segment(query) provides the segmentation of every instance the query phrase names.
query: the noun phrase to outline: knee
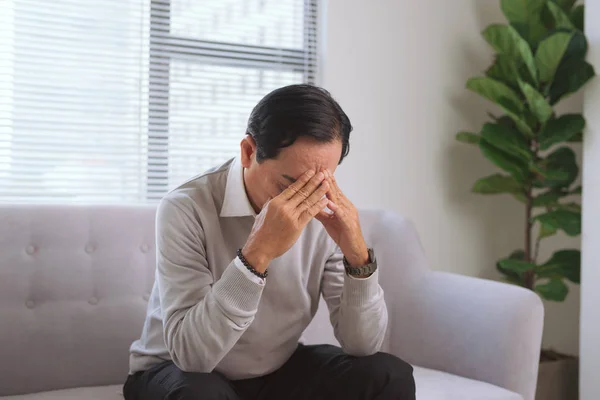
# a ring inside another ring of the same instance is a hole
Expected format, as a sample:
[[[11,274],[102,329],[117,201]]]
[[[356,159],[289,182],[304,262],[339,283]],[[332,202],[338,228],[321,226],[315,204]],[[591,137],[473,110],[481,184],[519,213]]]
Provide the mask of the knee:
[[[412,377],[413,371],[413,367],[408,363],[397,357],[387,353],[380,352],[370,356],[364,357],[359,359],[361,364],[364,364],[364,368],[372,371],[377,375],[381,375],[389,377]]]
[[[415,391],[415,384],[413,374],[413,368],[410,364],[399,358],[390,354],[380,352],[362,359],[361,368],[365,374],[369,374],[379,387],[389,389],[395,392],[400,390],[407,393]]]
[[[168,400],[215,400],[219,399],[234,400],[240,400],[231,386],[224,377],[214,373],[199,374],[197,373],[184,373],[186,378],[177,385],[171,389],[165,399]]]

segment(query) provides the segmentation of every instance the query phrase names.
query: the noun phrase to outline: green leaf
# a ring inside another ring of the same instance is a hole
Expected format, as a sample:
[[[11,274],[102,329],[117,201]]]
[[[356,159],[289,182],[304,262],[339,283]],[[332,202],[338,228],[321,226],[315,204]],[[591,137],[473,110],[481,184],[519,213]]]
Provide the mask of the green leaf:
[[[532,154],[527,141],[520,132],[501,124],[486,123],[483,127],[481,133],[481,137],[494,146],[519,159],[526,163],[532,159]]]
[[[562,169],[554,169],[546,167],[543,168],[538,165],[534,164],[531,167],[532,170],[542,177],[541,181],[537,181],[540,183],[540,187],[553,187],[566,186],[566,184],[559,185],[557,182],[566,182],[569,176],[568,172]]]
[[[557,188],[570,186],[578,176],[579,170],[576,161],[575,153],[568,147],[560,147],[545,158],[539,161],[538,164],[532,166],[535,171],[544,177],[541,183],[546,187],[552,187]]]
[[[548,29],[542,21],[541,16],[542,15],[538,14],[533,16],[527,23],[523,22],[511,22],[511,24],[520,35],[521,37],[525,38],[532,49],[536,48],[540,40],[547,35]]]
[[[553,17],[555,24],[555,28],[560,28],[573,29],[575,28],[570,19],[563,9],[557,5],[551,2],[548,2],[547,6],[551,13]]]
[[[552,2],[557,4],[560,8],[566,12],[570,11],[574,4],[575,4],[576,0],[552,0]],[[552,3],[548,3],[549,6]]]
[[[578,236],[581,232],[581,213],[564,210],[556,210],[536,216],[534,219],[540,221],[541,223],[553,228],[563,230],[568,236]]]
[[[519,85],[523,94],[524,94],[527,100],[529,109],[537,119],[537,120],[544,124],[551,116],[553,112],[552,107],[548,103],[542,94],[537,91],[534,87],[527,83],[519,80]]]
[[[541,223],[540,226],[539,234],[538,235],[540,239],[541,239],[555,235],[557,233],[558,229],[553,226],[547,224]]]
[[[501,8],[507,19],[511,22],[519,22],[528,23],[533,18],[538,15],[540,11],[546,3],[546,0],[501,0]]]
[[[549,91],[550,100],[550,104],[554,105],[571,94],[575,93],[580,89],[591,79],[595,76],[595,68],[584,60],[572,59],[562,64],[557,71]]]
[[[535,264],[528,262],[520,260],[514,259],[503,259],[498,262],[501,270],[510,271],[517,274],[521,275],[527,271],[535,269]]]
[[[516,181],[512,177],[499,174],[495,174],[480,179],[475,183],[472,189],[473,193],[486,194],[515,193],[524,192],[523,186]]]
[[[565,277],[572,282],[579,284],[580,280],[581,251],[574,249],[556,251],[547,262],[540,266],[536,267],[536,275],[542,278],[561,278]]]
[[[519,192],[517,193],[512,193],[512,196],[518,201],[524,203],[522,204],[527,204],[528,199],[524,193]]]
[[[532,130],[523,119],[523,114],[524,107],[518,95],[510,87],[499,81],[486,77],[476,77],[468,80],[467,85],[468,89],[478,94],[499,105],[504,111],[515,123],[520,131],[531,137],[533,136]]]
[[[579,5],[577,6],[571,10],[570,14],[570,18],[573,23],[574,26],[582,32],[584,31],[584,5]]]
[[[476,77],[468,80],[467,83],[467,88],[472,91],[482,96],[504,108],[508,108],[508,112],[519,114],[523,111],[523,106],[517,94],[513,90],[503,83],[487,77]]]
[[[519,75],[517,66],[513,59],[509,56],[504,54],[497,54],[495,58],[494,64],[485,72],[488,77],[504,83],[512,87],[517,87],[518,85],[517,80]]]
[[[586,57],[588,49],[588,44],[587,39],[584,33],[577,31],[566,33],[574,33],[570,41],[561,63],[564,63],[566,60],[577,59],[583,60]]]
[[[514,250],[510,256],[497,262],[496,265],[497,270],[505,275],[509,281],[509,282],[523,286],[524,284],[523,278],[522,274],[511,269],[506,269],[502,267],[501,262],[508,260],[519,260],[523,261],[525,258],[525,254],[523,250]]]
[[[456,134],[456,140],[463,143],[472,144],[478,144],[480,140],[480,135],[470,132],[463,131]]]
[[[510,259],[521,260],[525,260],[525,254],[524,250],[520,249],[516,250],[514,250],[509,256],[508,258]]]
[[[578,186],[569,192],[570,194],[575,195],[581,195],[582,193],[582,185]]]
[[[544,83],[552,82],[556,71],[573,35],[572,33],[558,32],[543,40],[538,47],[535,57],[536,64],[539,71],[539,80]]]
[[[571,202],[569,203],[563,203],[558,205],[556,209],[571,211],[581,213],[582,209],[581,210],[581,206],[579,203]]]
[[[551,279],[548,283],[536,285],[535,290],[540,296],[547,300],[554,301],[564,301],[568,293],[568,288],[564,282],[560,279]]]
[[[553,191],[549,191],[541,194],[533,198],[532,207],[544,207],[551,206],[555,205],[562,196],[561,194]]]
[[[524,182],[528,175],[528,170],[526,165],[519,159],[492,145],[486,140],[482,138],[479,144],[481,150],[484,156],[498,167],[509,173],[519,182]]]
[[[577,133],[582,132],[585,126],[585,118],[580,114],[566,114],[556,118],[552,119],[547,122],[543,129],[539,134],[539,145],[541,150],[546,150],[552,146],[559,143],[565,142],[572,138]]]
[[[498,53],[507,55],[515,60],[524,63],[527,67],[529,73],[534,82],[537,82],[537,70],[533,54],[529,45],[526,40],[522,38],[515,28],[509,25],[504,25],[494,24],[487,27],[482,34],[486,40]]]
[[[550,97],[550,104],[555,104],[563,98],[577,91],[589,81],[595,74],[594,67],[584,61],[589,47],[585,35],[581,32],[575,31],[557,70],[548,94]]]
[[[514,114],[509,114],[509,115],[513,120],[519,131],[526,135],[528,136],[526,137],[533,137],[534,135],[532,130],[529,124],[522,119],[522,117],[520,117]]]
[[[495,122],[497,122],[497,123],[508,127],[512,129],[517,129],[517,127],[513,119],[506,115],[504,115],[498,118],[494,118]]]
[[[583,132],[579,132],[569,139],[568,142],[573,143],[581,143],[583,139]]]

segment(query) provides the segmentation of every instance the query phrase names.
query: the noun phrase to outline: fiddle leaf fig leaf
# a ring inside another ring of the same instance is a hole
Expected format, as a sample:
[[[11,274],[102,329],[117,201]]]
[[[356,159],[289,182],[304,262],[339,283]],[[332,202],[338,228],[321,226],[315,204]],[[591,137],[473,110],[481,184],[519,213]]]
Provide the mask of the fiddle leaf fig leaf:
[[[523,185],[519,184],[513,177],[500,174],[495,174],[479,179],[474,185],[472,191],[476,193],[485,194],[494,194],[507,193],[511,194],[518,193],[523,193],[524,191]]]
[[[527,83],[519,80],[519,85],[523,94],[527,100],[529,109],[539,122],[544,123],[552,116],[553,110],[542,94],[537,91],[534,87]]]
[[[568,141],[575,135],[580,132],[582,132],[585,126],[585,118],[580,114],[567,114],[554,119],[549,120],[546,124],[544,128],[539,134],[539,144],[541,150],[546,150],[556,144]]]
[[[479,144],[480,139],[480,135],[470,132],[465,132],[463,131],[456,134],[456,140],[463,143],[472,144]]]
[[[564,277],[574,283],[580,283],[581,252],[575,249],[557,250],[546,263],[536,267],[536,275],[541,278],[562,278]]]
[[[509,25],[492,24],[483,31],[483,35],[487,42],[500,54],[504,54],[512,58],[516,61],[525,65],[531,79],[537,83],[537,71],[534,57],[530,47],[526,40],[522,37],[515,28]]]
[[[568,293],[568,288],[565,283],[561,279],[555,278],[544,284],[536,285],[535,290],[541,296],[546,300],[555,301],[564,301]]]
[[[564,32],[557,32],[542,41],[539,46],[536,52],[535,57],[536,64],[539,71],[539,77],[540,81],[545,83],[552,82],[556,71],[566,51],[573,34]]]
[[[533,219],[540,221],[542,224],[557,230],[563,230],[568,236],[578,236],[581,232],[581,214],[580,212],[565,210],[555,210],[537,216]]]
[[[526,164],[523,163],[521,159],[517,158],[494,146],[484,139],[479,142],[479,146],[484,156],[498,167],[511,174],[514,179],[519,182],[523,182],[527,179],[528,172]]]

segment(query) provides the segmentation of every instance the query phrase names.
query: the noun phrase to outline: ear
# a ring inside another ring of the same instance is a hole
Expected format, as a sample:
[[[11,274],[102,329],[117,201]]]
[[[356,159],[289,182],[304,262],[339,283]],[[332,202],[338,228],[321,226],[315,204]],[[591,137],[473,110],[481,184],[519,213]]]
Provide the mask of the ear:
[[[251,135],[246,134],[242,140],[240,144],[241,156],[241,163],[244,168],[250,168],[251,165],[255,157],[256,151],[256,143],[254,139],[253,139]]]

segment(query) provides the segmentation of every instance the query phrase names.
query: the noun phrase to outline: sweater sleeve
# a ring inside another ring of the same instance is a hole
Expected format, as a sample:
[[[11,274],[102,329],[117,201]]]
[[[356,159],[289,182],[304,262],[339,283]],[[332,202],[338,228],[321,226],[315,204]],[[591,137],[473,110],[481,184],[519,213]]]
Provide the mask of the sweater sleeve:
[[[157,277],[160,302],[163,315],[163,327],[166,346],[175,365],[185,372],[211,372],[235,344],[253,321],[264,286],[246,276],[233,260],[215,283],[212,273],[208,267],[204,245],[204,231],[192,209],[183,200],[164,198],[157,211]]]
[[[353,278],[346,274],[343,264],[343,255],[337,247],[336,250],[326,263],[323,277],[322,288],[323,296],[328,306],[331,320],[336,338],[346,353],[357,356],[364,356],[373,354],[379,351],[384,340],[388,319],[387,310],[383,294],[383,290],[378,283],[378,270],[369,277],[364,279]]]

